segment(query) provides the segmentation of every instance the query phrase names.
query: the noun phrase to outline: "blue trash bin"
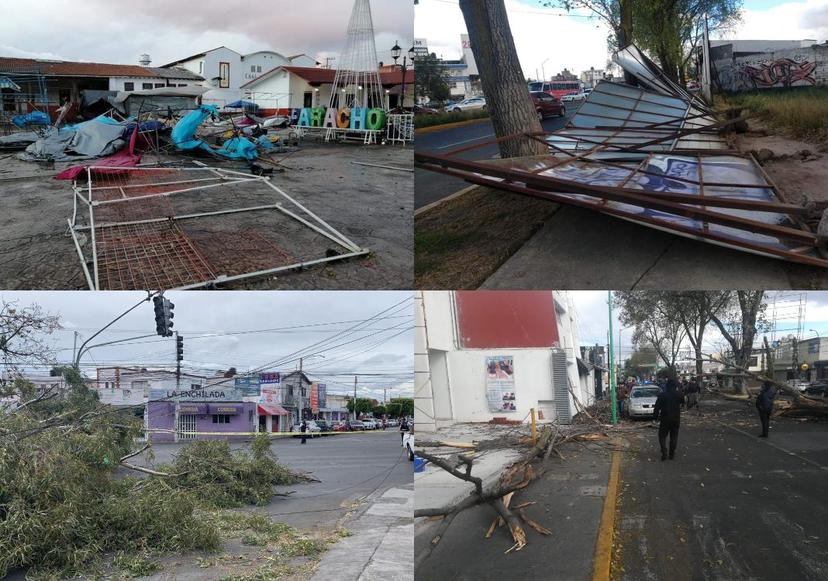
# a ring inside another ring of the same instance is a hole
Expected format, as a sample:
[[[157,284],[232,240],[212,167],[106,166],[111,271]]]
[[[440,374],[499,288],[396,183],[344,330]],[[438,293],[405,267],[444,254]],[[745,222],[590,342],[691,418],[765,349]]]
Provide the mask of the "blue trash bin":
[[[420,473],[425,471],[426,460],[418,456],[415,456],[414,461],[414,472]]]

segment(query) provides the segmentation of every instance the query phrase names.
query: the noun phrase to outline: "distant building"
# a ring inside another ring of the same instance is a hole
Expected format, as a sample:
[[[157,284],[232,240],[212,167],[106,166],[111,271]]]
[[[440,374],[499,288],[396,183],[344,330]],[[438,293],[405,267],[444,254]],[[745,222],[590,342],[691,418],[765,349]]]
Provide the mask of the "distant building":
[[[582,71],[580,75],[580,81],[585,87],[594,88],[600,80],[603,80],[605,72],[603,69],[596,69],[592,67],[588,70]]]
[[[0,79],[8,79],[15,85],[0,84],[0,113],[7,115],[30,112],[34,109],[47,110],[54,117],[55,111],[66,102],[80,104],[83,91],[95,91],[99,92],[147,90],[165,87],[182,87],[199,84],[205,79],[197,73],[177,67],[158,68],[149,66],[0,57]]]
[[[274,51],[259,51],[245,55],[224,46],[222,46],[166,64],[163,68],[183,68],[204,78],[203,85],[211,89],[202,97],[205,104],[212,104],[222,107],[243,97],[244,92],[241,87],[268,72],[282,66],[315,68],[320,65],[316,60],[304,54],[286,56]]]
[[[415,59],[427,57],[429,53],[427,45],[427,39],[423,38],[415,38],[413,44]]]
[[[802,48],[806,48],[818,42],[813,39],[805,39],[801,40],[710,40],[710,57],[712,62],[719,60],[726,59],[730,60],[736,58],[764,53],[770,53],[783,50]]]
[[[561,72],[552,77],[551,81],[577,81],[578,77],[566,68],[564,68]]]
[[[774,357],[774,379],[781,381],[797,379],[810,382],[828,379],[828,337],[815,337],[807,339],[798,340],[791,338],[780,341],[775,350]],[[803,364],[808,367],[803,370]]]

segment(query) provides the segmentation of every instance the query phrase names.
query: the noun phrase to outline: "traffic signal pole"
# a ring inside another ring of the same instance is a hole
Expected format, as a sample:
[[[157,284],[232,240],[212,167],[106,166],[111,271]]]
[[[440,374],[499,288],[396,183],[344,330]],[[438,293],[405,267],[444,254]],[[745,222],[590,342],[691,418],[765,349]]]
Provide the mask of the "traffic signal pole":
[[[610,383],[611,405],[611,421],[613,425],[617,423],[616,376],[615,373],[615,361],[613,341],[613,318],[612,295],[612,291],[608,291],[609,334],[609,375]]]
[[[178,331],[175,331],[175,335],[176,363],[176,391],[180,393],[181,362],[181,358],[179,356],[179,335]]]
[[[115,323],[140,306],[146,302],[150,301],[153,296],[158,293],[148,292],[147,297],[143,299],[138,303],[128,309],[121,314],[84,341],[78,351],[74,361],[73,367],[78,371],[81,357],[84,352],[84,350],[91,340],[113,325]]]

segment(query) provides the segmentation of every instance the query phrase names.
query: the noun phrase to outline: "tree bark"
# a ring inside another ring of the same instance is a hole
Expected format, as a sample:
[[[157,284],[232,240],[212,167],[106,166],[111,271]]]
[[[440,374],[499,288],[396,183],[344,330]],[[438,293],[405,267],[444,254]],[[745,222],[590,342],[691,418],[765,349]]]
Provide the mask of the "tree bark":
[[[466,24],[472,49],[479,73],[487,107],[496,136],[501,137],[518,133],[543,131],[535,109],[529,97],[526,83],[517,54],[505,7],[504,0],[460,0],[459,4]],[[499,142],[501,158],[538,155],[548,152],[543,144],[528,138],[518,138]]]

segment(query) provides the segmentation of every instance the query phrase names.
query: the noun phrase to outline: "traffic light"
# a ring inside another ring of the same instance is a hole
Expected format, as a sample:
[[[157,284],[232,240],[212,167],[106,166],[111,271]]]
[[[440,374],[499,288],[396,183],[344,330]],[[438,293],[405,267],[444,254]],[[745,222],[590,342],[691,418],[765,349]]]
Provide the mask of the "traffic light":
[[[176,340],[176,361],[183,361],[183,354],[184,350],[183,343],[183,337],[177,335]]]
[[[156,328],[156,333],[163,337],[171,337],[173,334],[172,329],[173,325],[172,320],[174,316],[173,311],[174,305],[167,299],[160,295],[153,297]]]

